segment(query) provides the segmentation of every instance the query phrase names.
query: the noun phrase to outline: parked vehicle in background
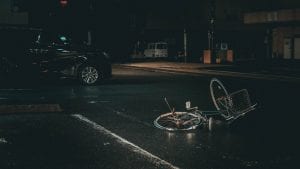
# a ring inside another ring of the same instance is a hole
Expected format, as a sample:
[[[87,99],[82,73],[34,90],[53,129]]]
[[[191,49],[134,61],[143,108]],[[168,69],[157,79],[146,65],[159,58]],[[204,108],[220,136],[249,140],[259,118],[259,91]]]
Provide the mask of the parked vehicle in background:
[[[70,38],[63,35],[44,31],[40,29],[9,27],[0,27],[0,74],[1,78],[14,79],[21,79],[30,80],[34,78],[59,76],[57,77],[77,78],[82,84],[91,85],[101,81],[102,80],[111,77],[112,70],[109,55],[102,51],[86,45],[73,44]]]
[[[147,47],[144,52],[145,58],[164,58],[168,57],[168,46],[166,42],[158,42],[154,43],[149,43],[147,46]]]

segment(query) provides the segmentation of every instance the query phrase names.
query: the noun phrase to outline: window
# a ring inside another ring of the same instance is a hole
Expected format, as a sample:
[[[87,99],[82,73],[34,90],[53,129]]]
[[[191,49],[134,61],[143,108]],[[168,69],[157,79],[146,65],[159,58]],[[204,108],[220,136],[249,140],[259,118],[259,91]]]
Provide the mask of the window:
[[[149,49],[155,49],[155,45],[154,44],[150,44],[149,47]]]
[[[157,44],[157,49],[167,49],[167,45],[165,44]]]

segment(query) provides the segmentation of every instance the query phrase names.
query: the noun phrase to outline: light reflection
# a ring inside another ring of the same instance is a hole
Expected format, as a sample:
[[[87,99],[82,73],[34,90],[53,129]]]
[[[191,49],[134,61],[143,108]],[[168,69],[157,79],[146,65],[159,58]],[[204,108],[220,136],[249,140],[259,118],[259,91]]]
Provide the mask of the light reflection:
[[[165,133],[167,134],[167,139],[168,141],[172,141],[172,139],[176,137],[175,133],[169,132]]]
[[[187,143],[191,144],[192,143],[195,141],[195,133],[187,133],[186,136]]]
[[[185,133],[177,132],[179,133],[175,132],[166,132],[166,138],[165,136],[166,140],[170,143],[173,143],[178,141],[182,141],[188,144],[193,144],[195,143],[197,138],[196,137],[196,133]]]

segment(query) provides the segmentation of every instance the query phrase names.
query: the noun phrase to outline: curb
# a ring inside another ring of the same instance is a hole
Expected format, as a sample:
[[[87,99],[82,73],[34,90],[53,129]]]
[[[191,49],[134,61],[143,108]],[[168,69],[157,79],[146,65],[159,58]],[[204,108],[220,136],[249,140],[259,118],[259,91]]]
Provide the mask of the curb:
[[[131,69],[142,70],[153,72],[159,72],[168,73],[181,74],[194,76],[209,75],[213,75],[231,77],[238,77],[255,79],[268,80],[275,80],[285,82],[295,82],[300,83],[300,78],[296,77],[287,76],[275,75],[265,74],[251,73],[247,73],[228,71],[223,71],[215,70],[203,69],[196,72],[192,72],[182,70],[178,70],[163,68],[155,68],[145,67],[133,66],[116,64],[115,66],[127,68]]]

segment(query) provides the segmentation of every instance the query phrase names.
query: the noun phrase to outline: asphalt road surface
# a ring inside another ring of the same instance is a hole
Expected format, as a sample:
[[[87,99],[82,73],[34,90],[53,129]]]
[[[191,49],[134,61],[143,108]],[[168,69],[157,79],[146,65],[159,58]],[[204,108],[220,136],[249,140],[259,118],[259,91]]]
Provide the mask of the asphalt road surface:
[[[183,74],[152,72],[119,67],[113,67],[113,78],[96,86],[81,86],[75,82],[68,80],[63,80],[52,82],[5,84],[0,88],[0,169],[22,169],[26,168],[35,169],[136,169],[169,168],[206,169],[283,168],[281,169],[299,168],[297,161],[299,157],[299,96],[300,92],[299,84],[266,80],[256,80],[244,78],[230,78],[218,77],[230,91],[247,88],[250,94],[251,100],[259,105],[256,110],[237,120],[231,126],[222,126],[211,132],[204,128],[199,128],[193,131],[183,132],[167,132],[154,127],[153,120],[162,113],[168,112],[168,108],[164,101],[164,97],[168,98],[169,102],[177,111],[184,111],[185,101],[191,100],[193,105],[203,110],[215,110],[209,92],[209,84],[212,76],[191,76]]]

